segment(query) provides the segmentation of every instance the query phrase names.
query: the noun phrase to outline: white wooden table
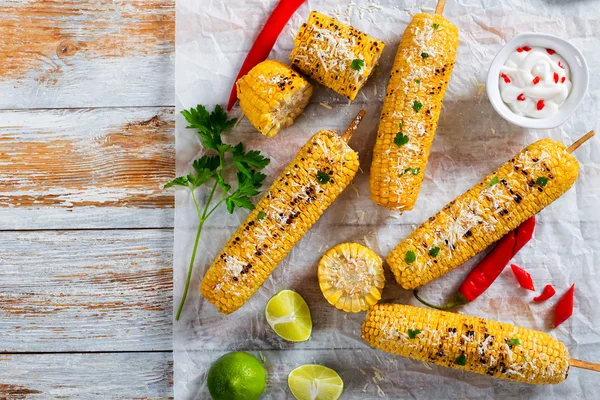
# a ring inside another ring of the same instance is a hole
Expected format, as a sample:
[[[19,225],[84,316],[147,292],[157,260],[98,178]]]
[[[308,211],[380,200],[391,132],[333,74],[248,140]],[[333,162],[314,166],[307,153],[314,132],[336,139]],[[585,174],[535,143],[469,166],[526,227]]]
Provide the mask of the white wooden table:
[[[174,0],[0,0],[0,398],[172,398],[172,194],[160,187],[174,175],[173,63],[174,59]]]

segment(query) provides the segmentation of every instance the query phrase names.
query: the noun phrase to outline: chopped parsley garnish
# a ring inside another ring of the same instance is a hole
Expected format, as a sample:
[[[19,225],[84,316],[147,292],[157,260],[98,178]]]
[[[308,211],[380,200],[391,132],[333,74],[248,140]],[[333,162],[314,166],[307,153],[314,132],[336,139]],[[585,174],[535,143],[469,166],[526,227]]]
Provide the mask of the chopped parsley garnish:
[[[402,131],[403,125],[401,121],[399,124],[399,130]]]
[[[421,52],[421,56],[424,60],[425,59],[429,58],[429,54],[424,52],[422,54]]]
[[[359,71],[364,67],[365,63],[365,61],[361,59],[354,59],[351,64],[351,68],[357,71]]]
[[[418,101],[414,101],[413,104],[413,108],[415,112],[419,112],[423,105],[423,104]]]
[[[395,137],[394,139],[394,143],[399,147],[409,142],[409,140],[408,136],[403,134],[402,132],[398,132]]]
[[[420,167],[414,168],[409,167],[404,170],[400,176],[401,176],[407,173],[412,173],[410,174],[417,176],[420,171]]]
[[[321,184],[325,184],[329,182],[331,178],[330,177],[327,173],[321,171],[317,173],[317,179]]]
[[[465,355],[463,354],[456,358],[455,363],[458,365],[462,366],[466,365],[467,359]]]
[[[434,247],[429,250],[429,254],[433,257],[435,257],[439,254],[440,250],[440,247],[436,246],[437,247]]]
[[[433,27],[436,31],[439,27],[439,24],[435,23],[434,22]]]
[[[415,339],[417,335],[421,333],[422,332],[418,329],[412,330],[414,329],[408,329],[408,335],[410,339]]]
[[[420,83],[420,79],[415,79],[415,83],[419,84]]]
[[[546,186],[547,182],[548,182],[548,178],[544,177],[540,177],[536,179],[536,184],[540,185],[541,186]]]
[[[496,176],[495,176],[488,182],[487,186],[490,187],[498,183],[499,183],[499,178]]]
[[[413,251],[408,251],[405,256],[404,261],[409,264],[413,263],[416,259],[416,255],[415,254]]]
[[[508,341],[509,346],[510,345],[519,345],[521,344],[519,339],[517,338],[513,338]]]
[[[262,211],[260,211],[257,216],[257,220],[260,221],[261,221],[266,217],[266,213]]]

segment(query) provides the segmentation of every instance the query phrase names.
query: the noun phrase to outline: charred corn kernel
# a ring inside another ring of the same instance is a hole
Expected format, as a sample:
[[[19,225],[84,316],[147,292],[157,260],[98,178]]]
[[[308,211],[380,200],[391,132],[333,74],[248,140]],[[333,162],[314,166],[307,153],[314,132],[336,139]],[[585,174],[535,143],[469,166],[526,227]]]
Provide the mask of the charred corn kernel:
[[[427,14],[416,14],[406,29],[397,52],[387,88],[375,143],[371,168],[370,183],[371,198],[378,204],[390,209],[405,211],[412,209],[416,201],[424,175],[440,112],[445,91],[449,81],[456,57],[458,42],[458,29],[442,16]]]
[[[297,117],[301,115],[308,103],[312,94],[312,85],[304,78],[288,66],[278,61],[272,60],[266,60],[251,69],[248,74],[239,79],[236,84],[241,109],[254,127],[265,136],[274,137],[280,130],[292,125]]]
[[[388,256],[386,260],[400,285],[406,289],[414,289],[452,270],[483,250],[558,198],[573,185],[578,176],[579,166],[575,158],[567,152],[564,144],[547,139],[543,139],[530,145],[471,189],[448,204],[436,215],[430,218],[400,243]]]
[[[380,56],[385,46],[385,43],[336,20],[315,11],[312,11],[307,22],[302,25],[294,41],[294,48],[289,58],[295,67],[318,82],[349,99],[354,100],[377,64]]]
[[[245,221],[234,234],[208,270],[201,284],[201,294],[216,306],[219,311],[228,314],[242,306],[265,281],[273,270],[318,219],[327,208],[354,178],[359,167],[358,154],[349,147],[334,131],[319,131],[302,148],[296,157],[277,178]]]
[[[370,309],[362,326],[362,338],[372,347],[394,354],[447,367],[455,368],[508,380],[533,384],[554,384],[562,382],[566,378],[569,367],[570,355],[564,344],[546,333],[486,319],[454,313],[397,304],[378,304]]]
[[[318,278],[321,291],[329,303],[337,308],[347,312],[358,312],[366,310],[380,300],[385,281],[381,258],[367,247],[354,243],[342,243],[327,251],[320,260],[318,267]]]

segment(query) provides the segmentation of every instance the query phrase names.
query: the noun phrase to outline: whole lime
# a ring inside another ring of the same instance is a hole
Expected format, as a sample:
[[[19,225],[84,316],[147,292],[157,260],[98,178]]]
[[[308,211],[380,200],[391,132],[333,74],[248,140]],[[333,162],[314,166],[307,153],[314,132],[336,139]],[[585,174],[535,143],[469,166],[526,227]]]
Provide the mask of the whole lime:
[[[232,352],[221,357],[213,364],[208,372],[207,381],[208,388],[211,396],[214,400],[258,400],[266,386],[266,373],[264,368],[257,358],[245,352]]]

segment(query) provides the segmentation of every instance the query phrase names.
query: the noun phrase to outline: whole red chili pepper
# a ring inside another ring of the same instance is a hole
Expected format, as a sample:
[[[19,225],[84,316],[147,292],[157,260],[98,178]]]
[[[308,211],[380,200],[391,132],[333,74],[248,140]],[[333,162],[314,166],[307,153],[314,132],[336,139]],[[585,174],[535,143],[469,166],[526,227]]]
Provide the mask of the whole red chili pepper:
[[[574,283],[557,303],[555,307],[555,319],[554,328],[558,327],[559,325],[572,316],[573,311],[574,295]]]
[[[443,306],[438,306],[428,303],[419,297],[417,289],[414,292],[415,297],[422,303],[430,307],[438,309],[445,310],[469,303],[474,300],[489,288],[489,287],[497,278],[517,252],[532,238],[535,226],[535,217],[531,217],[514,230],[510,232],[498,241],[497,245],[492,249],[468,275],[465,280],[454,295],[449,303]]]
[[[511,263],[511,269],[520,286],[525,289],[535,291],[533,281],[531,276],[528,272],[521,268]]]
[[[556,292],[552,285],[548,284],[544,288],[542,292],[539,296],[534,297],[533,300],[535,302],[542,302],[549,299],[549,298],[553,297]]]
[[[244,62],[234,82],[226,111],[230,111],[237,100],[237,90],[236,83],[238,79],[245,75],[255,66],[267,58],[282,30],[296,10],[306,1],[304,0],[280,0],[262,29],[248,53]]]

